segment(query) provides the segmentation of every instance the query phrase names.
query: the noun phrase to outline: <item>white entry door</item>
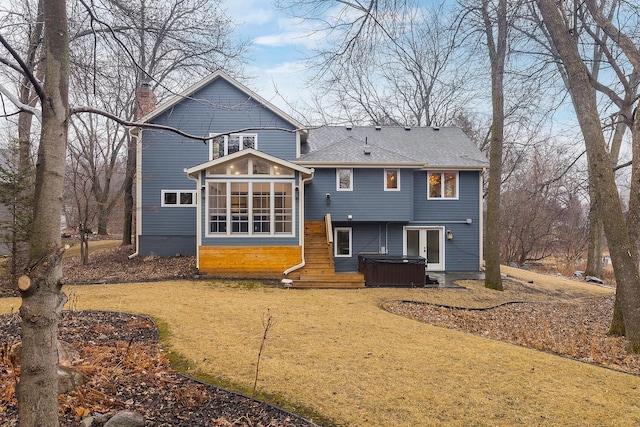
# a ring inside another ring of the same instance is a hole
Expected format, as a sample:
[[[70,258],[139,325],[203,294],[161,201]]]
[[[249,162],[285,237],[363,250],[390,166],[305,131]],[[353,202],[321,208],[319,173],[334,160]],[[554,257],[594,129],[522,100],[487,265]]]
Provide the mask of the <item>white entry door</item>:
[[[408,256],[420,256],[426,258],[426,269],[433,271],[444,271],[444,252],[443,229],[439,227],[414,227],[405,229],[404,238],[404,254]]]

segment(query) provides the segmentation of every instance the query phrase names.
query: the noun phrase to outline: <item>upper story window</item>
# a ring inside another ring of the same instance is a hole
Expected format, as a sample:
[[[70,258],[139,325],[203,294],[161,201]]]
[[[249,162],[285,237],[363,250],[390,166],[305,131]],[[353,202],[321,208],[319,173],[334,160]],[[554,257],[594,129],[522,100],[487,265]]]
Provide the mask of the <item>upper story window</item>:
[[[336,191],[353,191],[353,170],[345,168],[336,168]]]
[[[428,172],[428,199],[458,199],[458,172]]]
[[[384,174],[384,191],[400,191],[400,169],[385,169]]]
[[[196,206],[196,202],[197,192],[190,190],[162,190],[161,195],[162,193],[161,207],[177,207]]]
[[[223,135],[214,137],[210,142],[210,160],[214,160],[219,158],[239,151],[248,148],[257,149],[257,134],[246,134],[243,133],[239,134]]]

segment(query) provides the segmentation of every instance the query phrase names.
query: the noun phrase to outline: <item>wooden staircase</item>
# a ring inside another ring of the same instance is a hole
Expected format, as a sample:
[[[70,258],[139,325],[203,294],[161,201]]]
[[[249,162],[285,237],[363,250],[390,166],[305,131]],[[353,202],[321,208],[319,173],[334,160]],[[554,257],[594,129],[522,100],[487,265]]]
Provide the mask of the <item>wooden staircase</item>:
[[[364,276],[358,272],[335,273],[332,250],[333,250],[332,244],[328,242],[326,231],[326,223],[323,221],[305,221],[305,241],[304,246],[305,266],[300,269],[289,274],[287,278],[293,280],[292,286],[299,288],[361,288],[365,286]]]

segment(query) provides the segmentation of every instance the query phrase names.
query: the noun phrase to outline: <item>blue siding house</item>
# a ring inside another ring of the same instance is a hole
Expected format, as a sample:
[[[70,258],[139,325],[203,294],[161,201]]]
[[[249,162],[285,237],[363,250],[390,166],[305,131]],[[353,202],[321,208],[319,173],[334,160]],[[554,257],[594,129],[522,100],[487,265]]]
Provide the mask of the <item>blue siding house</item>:
[[[489,166],[485,157],[460,129],[423,127],[336,126],[306,127],[222,72],[217,72],[144,116],[140,121],[154,127],[134,128],[131,133],[137,140],[136,242],[138,255],[197,255],[199,270],[215,276],[288,278],[294,282],[355,280],[359,254],[378,254],[423,256],[428,271],[479,271],[482,264],[482,171]],[[200,142],[186,135],[200,136]],[[168,129],[180,129],[181,135]]]

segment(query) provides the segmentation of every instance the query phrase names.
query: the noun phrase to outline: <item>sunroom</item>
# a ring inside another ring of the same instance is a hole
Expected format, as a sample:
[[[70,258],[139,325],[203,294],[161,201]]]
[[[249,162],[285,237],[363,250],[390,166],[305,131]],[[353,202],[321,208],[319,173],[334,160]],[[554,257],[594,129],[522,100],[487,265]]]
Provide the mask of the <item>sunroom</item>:
[[[199,188],[197,226],[197,262],[200,271],[228,277],[282,277],[283,271],[302,262],[304,211],[304,184],[313,178],[313,170],[292,163],[250,148],[184,170],[188,178],[197,182]]]

